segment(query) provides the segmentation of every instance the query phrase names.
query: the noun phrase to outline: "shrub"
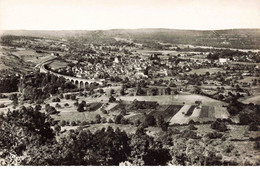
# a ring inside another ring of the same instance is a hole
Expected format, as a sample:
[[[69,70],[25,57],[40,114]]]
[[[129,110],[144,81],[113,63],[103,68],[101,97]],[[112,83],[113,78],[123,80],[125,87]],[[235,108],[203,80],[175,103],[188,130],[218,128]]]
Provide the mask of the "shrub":
[[[116,100],[114,96],[112,96],[109,98],[109,102],[115,102]]]
[[[147,115],[145,119],[144,124],[146,126],[155,126],[156,124],[156,118],[155,120],[154,116],[150,115]]]
[[[194,120],[190,120],[189,123],[190,124],[195,124],[195,121]]]
[[[101,123],[107,123],[107,120],[104,116],[101,121],[103,122]]]
[[[197,128],[192,124],[190,124],[189,127],[190,130],[197,130]]]
[[[5,105],[5,104],[0,104],[0,108],[8,107]]]
[[[65,99],[68,100],[70,99],[70,95],[65,95]]]
[[[61,108],[61,105],[57,103],[55,106],[57,108]]]
[[[98,113],[95,118],[96,118],[96,123],[100,123],[101,121],[101,117]]]
[[[224,150],[222,150],[226,153],[228,153],[233,152],[231,151],[235,148],[234,145],[230,144],[229,144],[225,146],[224,145]]]
[[[36,104],[41,104],[45,102],[41,99],[37,99],[36,102]]]
[[[209,138],[210,139],[215,139],[220,138],[224,135],[223,134],[215,131],[216,132],[211,132],[206,134],[205,136]]]
[[[54,98],[53,97],[52,102],[60,102],[60,99],[58,98]]]
[[[260,141],[256,141],[254,144],[254,149],[259,150],[260,148]]]
[[[66,125],[66,121],[65,120],[61,120],[63,121],[60,121],[60,126],[62,126],[62,127]]]
[[[83,112],[84,110],[84,106],[81,102],[79,105],[78,103],[77,111],[79,112]]]
[[[128,121],[128,120],[124,118],[123,117],[120,121],[120,123],[125,125],[130,123]]]
[[[71,95],[70,98],[72,100],[76,100],[76,95]]]
[[[76,122],[74,121],[72,121],[71,124],[71,126],[76,126]]]
[[[64,106],[67,107],[70,105],[67,103],[65,103]]]
[[[7,98],[7,96],[1,93],[0,94],[0,98]]]
[[[239,116],[239,123],[243,125],[247,125],[253,122],[254,122],[254,120],[251,115],[252,114],[246,113],[240,113]]]
[[[137,128],[141,123],[139,119],[135,121],[134,124]]]
[[[252,123],[249,125],[249,129],[247,130],[252,131],[259,131],[259,127],[258,127],[257,123]]]
[[[62,93],[59,95],[60,100],[61,99],[65,98],[64,97]]]
[[[81,124],[81,126],[84,126],[88,124],[86,121],[82,121]]]
[[[186,131],[183,131],[182,137],[187,138],[194,139],[198,139],[201,137],[197,136],[197,133],[193,131],[189,130],[184,130]]]
[[[50,114],[57,114],[60,112],[58,111],[53,107],[48,104],[47,104],[45,108],[45,111]]]
[[[107,110],[103,109],[102,112],[104,114],[108,114]]]
[[[121,119],[124,117],[120,114],[116,116],[115,120],[115,124],[120,124],[121,123]]]
[[[225,123],[217,121],[216,121],[211,124],[211,128],[222,132],[227,131],[227,125],[226,127]]]

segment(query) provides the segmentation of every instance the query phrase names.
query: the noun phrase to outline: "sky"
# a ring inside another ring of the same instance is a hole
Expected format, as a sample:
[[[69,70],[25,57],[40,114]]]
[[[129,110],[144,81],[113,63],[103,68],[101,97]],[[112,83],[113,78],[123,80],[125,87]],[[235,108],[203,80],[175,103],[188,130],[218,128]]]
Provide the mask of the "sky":
[[[0,0],[0,30],[88,30],[124,29],[147,28],[161,28],[184,29],[208,30],[242,28],[260,28],[260,0]]]

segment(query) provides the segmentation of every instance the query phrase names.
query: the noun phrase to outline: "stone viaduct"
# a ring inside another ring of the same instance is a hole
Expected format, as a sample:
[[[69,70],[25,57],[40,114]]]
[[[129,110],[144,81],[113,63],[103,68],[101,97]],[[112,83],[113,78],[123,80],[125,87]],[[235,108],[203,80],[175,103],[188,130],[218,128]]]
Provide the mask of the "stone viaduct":
[[[83,79],[75,77],[73,77],[69,76],[56,73],[46,69],[45,67],[46,63],[46,61],[44,65],[43,63],[40,67],[40,72],[43,73],[49,73],[54,75],[58,77],[63,77],[67,80],[71,82],[80,88],[84,88],[89,85],[95,83],[99,83],[97,84],[101,85],[104,83],[100,80],[95,80],[87,79]]]

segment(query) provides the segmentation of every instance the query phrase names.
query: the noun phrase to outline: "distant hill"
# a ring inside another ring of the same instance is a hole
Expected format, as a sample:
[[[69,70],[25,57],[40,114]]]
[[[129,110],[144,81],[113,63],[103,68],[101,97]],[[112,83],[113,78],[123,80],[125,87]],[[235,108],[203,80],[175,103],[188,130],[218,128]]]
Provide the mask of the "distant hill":
[[[131,39],[137,42],[154,41],[158,41],[166,43],[181,44],[185,44],[205,46],[222,47],[238,48],[247,49],[260,49],[260,29],[238,29],[216,30],[205,31],[195,30],[188,30],[166,29],[112,29],[110,30],[98,30],[94,31],[80,30],[64,30],[58,31],[18,30],[13,30],[3,32],[2,35],[30,36],[36,37],[57,38],[95,38],[106,39],[118,37],[119,38],[126,38]]]

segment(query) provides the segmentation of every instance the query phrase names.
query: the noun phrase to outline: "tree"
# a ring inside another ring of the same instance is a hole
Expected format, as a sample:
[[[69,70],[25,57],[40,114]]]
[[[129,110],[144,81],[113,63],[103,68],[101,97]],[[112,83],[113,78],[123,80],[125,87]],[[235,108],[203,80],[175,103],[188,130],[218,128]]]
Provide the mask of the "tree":
[[[108,111],[104,109],[102,111],[103,114],[108,114]]]
[[[6,116],[2,116],[0,119],[0,132],[1,136],[0,141],[1,142],[0,147],[1,150],[6,150],[7,155],[13,152],[18,156],[22,155],[25,150],[32,145],[38,145],[43,144],[54,139],[54,133],[49,122],[50,116],[35,110],[31,107],[26,107],[22,106],[19,110],[9,111]]]
[[[66,121],[65,120],[61,120],[63,121],[60,121],[60,126],[64,127],[66,125]]]
[[[121,88],[120,93],[122,96],[125,95],[125,90],[122,86],[122,90]]]
[[[85,104],[81,103],[79,104],[78,105],[77,110],[78,112],[82,112],[86,110],[84,110],[84,105]]]
[[[121,123],[121,119],[124,117],[120,114],[116,116],[115,119],[115,124],[120,124]]]
[[[169,87],[168,86],[165,90],[165,94],[167,95],[171,95],[171,88]]]
[[[113,96],[112,95],[109,99],[109,102],[115,102],[116,100],[117,99]]]
[[[149,115],[148,114],[145,118],[144,125],[147,126],[152,126],[156,125],[156,121],[154,117],[155,116]]]
[[[143,89],[139,86],[138,87],[136,93],[136,95],[144,95],[145,93]]]
[[[114,94],[115,90],[113,89],[110,90],[110,95],[112,96]]]
[[[224,122],[215,121],[215,123],[214,121],[211,125],[211,128],[222,132],[227,131],[227,127]]]
[[[98,113],[95,118],[96,119],[96,123],[101,123],[101,117]]]

